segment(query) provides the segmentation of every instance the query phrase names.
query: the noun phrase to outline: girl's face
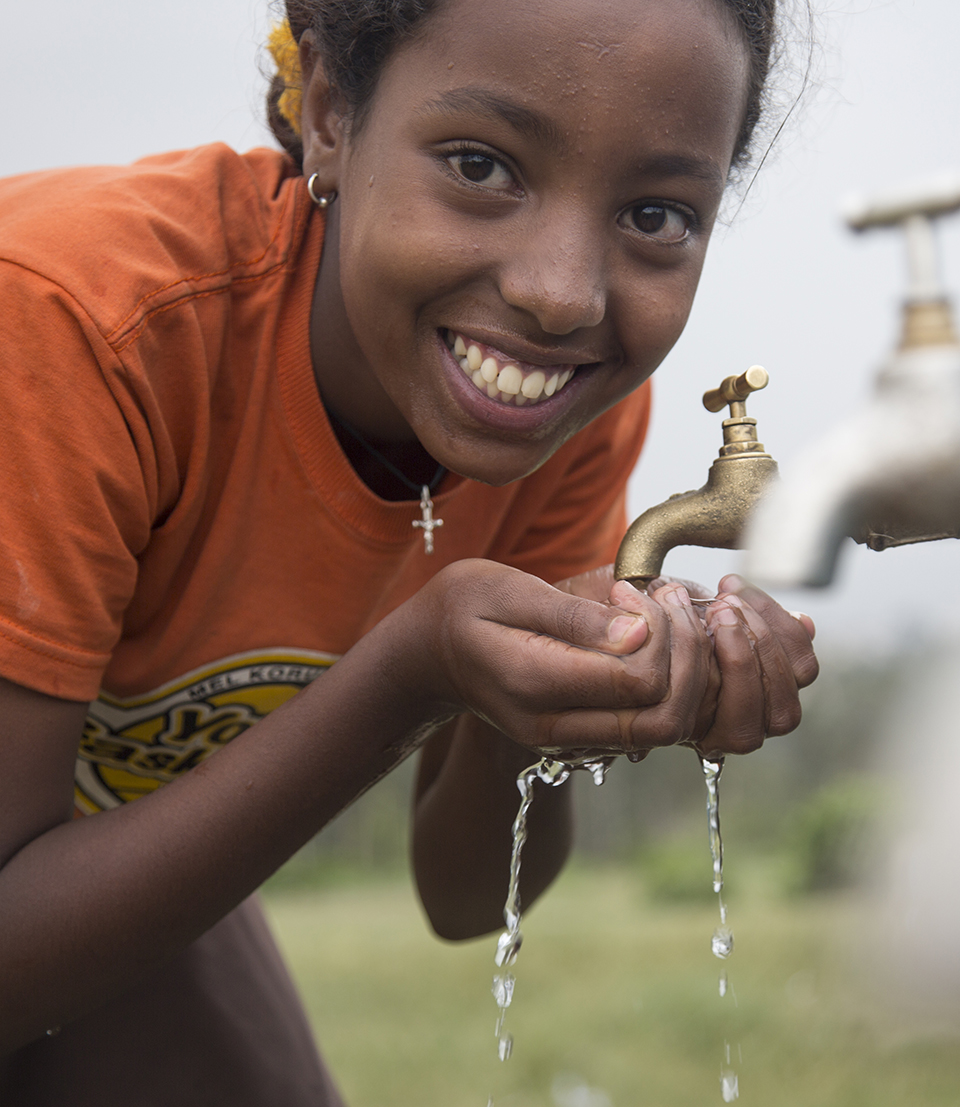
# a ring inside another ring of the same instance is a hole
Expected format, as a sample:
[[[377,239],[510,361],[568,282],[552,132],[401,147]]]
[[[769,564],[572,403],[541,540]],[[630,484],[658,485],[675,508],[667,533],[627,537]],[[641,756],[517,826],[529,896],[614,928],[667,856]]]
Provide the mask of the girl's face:
[[[743,116],[748,75],[746,52],[733,17],[715,0],[447,0],[415,39],[398,46],[385,67],[361,129],[323,144],[305,113],[305,174],[319,170],[321,189],[337,188],[314,305],[311,335],[317,378],[326,403],[339,415],[379,441],[418,439],[430,454],[455,472],[499,486],[539,467],[564,441],[647,379],[676,341],[687,319]],[[306,85],[308,102],[323,82],[315,72]]]

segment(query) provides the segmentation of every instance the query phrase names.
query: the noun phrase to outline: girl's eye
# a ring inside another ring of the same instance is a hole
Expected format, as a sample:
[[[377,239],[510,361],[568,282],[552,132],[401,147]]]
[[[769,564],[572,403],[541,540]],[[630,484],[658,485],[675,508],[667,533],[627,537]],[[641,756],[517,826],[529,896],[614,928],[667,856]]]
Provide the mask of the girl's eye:
[[[622,218],[629,228],[651,238],[670,243],[680,242],[688,236],[692,228],[693,218],[678,209],[654,202],[634,205],[625,211]]]
[[[474,185],[495,190],[509,189],[514,182],[513,176],[503,164],[491,156],[478,152],[464,152],[448,156],[446,160],[451,167],[460,177]]]

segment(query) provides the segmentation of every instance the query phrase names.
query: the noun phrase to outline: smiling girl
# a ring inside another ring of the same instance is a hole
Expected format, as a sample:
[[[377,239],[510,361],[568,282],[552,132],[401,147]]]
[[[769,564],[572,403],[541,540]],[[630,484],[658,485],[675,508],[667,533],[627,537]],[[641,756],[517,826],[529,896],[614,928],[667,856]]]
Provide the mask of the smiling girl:
[[[438,934],[462,939],[497,927],[505,891],[517,774],[542,749],[634,755],[680,741],[710,752],[745,752],[798,723],[798,690],[816,675],[810,627],[734,577],[701,619],[682,584],[666,583],[644,595],[605,572],[624,529],[624,488],[641,446],[648,410],[647,381],[683,330],[730,169],[746,159],[773,41],[773,0],[288,0],[290,42],[278,31],[271,121],[288,152],[207,147],[114,167],[35,174],[0,183],[0,437],[8,467],[0,502],[0,1091],[3,1104],[312,1107],[340,1104],[251,893],[323,825],[415,749],[422,753],[414,816],[414,869],[424,906]],[[560,870],[571,842],[569,794],[550,789],[533,806],[523,896],[528,904]]]

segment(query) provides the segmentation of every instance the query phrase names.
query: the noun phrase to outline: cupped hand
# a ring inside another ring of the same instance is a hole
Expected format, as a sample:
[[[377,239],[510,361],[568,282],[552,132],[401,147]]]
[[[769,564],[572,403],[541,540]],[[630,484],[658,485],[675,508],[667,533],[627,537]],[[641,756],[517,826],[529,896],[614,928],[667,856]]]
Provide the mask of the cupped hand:
[[[527,748],[559,753],[644,753],[652,747],[693,740],[704,729],[704,703],[713,706],[719,683],[710,634],[682,584],[668,584],[652,598],[623,581],[607,587],[606,602],[574,594],[578,590],[596,593],[597,578],[556,588],[519,571],[488,561],[463,561],[443,569],[415,598],[419,610],[417,648],[428,650],[429,694],[456,711],[472,711]]]
[[[816,679],[818,664],[812,645],[815,634],[814,621],[805,614],[786,611],[768,595],[734,574],[722,578],[716,596],[698,583],[663,576],[650,583],[646,592],[657,601],[665,600],[679,584],[694,601],[714,642],[713,663],[693,737],[687,742],[703,754],[748,753],[760,747],[766,737],[787,734],[798,726],[801,714],[798,692]],[[562,582],[556,586],[573,594],[601,598],[604,587],[614,587],[612,565]]]
[[[746,753],[758,748],[766,737],[787,734],[799,725],[801,713],[798,691],[815,681],[819,668],[812,646],[815,630],[811,617],[786,611],[764,592],[733,574],[721,580],[717,600],[705,607],[705,621],[714,643],[714,655],[720,679],[720,688],[709,726],[692,742],[702,754]]]

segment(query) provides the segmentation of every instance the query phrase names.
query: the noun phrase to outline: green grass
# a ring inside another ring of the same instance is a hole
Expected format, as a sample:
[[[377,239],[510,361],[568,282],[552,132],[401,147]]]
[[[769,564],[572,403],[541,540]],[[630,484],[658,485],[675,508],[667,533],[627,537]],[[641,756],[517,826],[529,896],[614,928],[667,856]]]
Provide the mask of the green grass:
[[[490,993],[494,939],[450,946],[431,937],[405,879],[269,892],[267,907],[297,979],[324,1052],[351,1107],[484,1107],[491,1094],[497,1107],[557,1107],[550,1088],[559,1073],[576,1074],[584,1084],[605,1093],[612,1107],[693,1107],[721,1103],[719,1076],[725,1041],[730,1043],[743,1107],[955,1107],[960,1101],[960,1042],[955,1039],[892,1034],[877,1003],[856,985],[848,964],[857,912],[850,900],[834,896],[771,900],[747,891],[731,903],[730,921],[738,943],[727,967],[736,997],[718,998],[719,963],[708,950],[717,917],[715,903],[650,901],[635,867],[580,868],[569,871],[524,923],[525,943],[516,967],[517,987],[507,1022],[516,1039],[513,1059],[498,1063],[493,1032],[496,1009]],[[583,1094],[567,1103],[599,1107],[607,1101]]]

